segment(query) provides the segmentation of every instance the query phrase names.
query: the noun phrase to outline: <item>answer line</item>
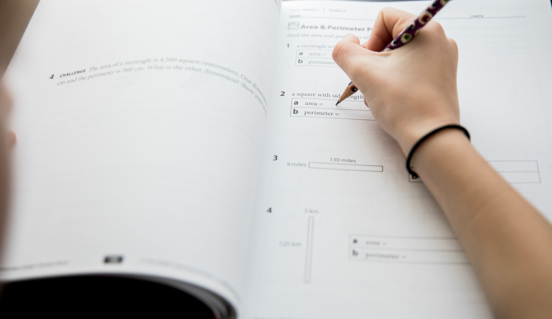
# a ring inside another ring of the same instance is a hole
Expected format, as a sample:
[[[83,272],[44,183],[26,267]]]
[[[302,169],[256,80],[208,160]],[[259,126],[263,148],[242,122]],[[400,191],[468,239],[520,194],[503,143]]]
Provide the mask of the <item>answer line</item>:
[[[357,234],[352,234],[351,233],[350,238],[357,237],[378,238],[386,238],[407,239],[452,239],[457,240],[458,238],[457,237],[443,236],[442,237],[438,236],[430,236],[432,237],[426,236],[385,236],[377,235]]]

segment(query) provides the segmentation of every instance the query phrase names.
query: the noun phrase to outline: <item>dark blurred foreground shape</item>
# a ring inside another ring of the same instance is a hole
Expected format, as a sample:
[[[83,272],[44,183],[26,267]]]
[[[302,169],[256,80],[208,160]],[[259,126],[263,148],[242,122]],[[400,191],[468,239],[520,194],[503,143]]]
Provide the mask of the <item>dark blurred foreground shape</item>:
[[[133,317],[213,319],[213,315],[209,308],[200,301],[177,289],[156,283],[126,278],[93,276],[69,277],[23,281],[6,285],[0,302],[0,318],[84,318],[93,316],[99,318],[129,318]]]

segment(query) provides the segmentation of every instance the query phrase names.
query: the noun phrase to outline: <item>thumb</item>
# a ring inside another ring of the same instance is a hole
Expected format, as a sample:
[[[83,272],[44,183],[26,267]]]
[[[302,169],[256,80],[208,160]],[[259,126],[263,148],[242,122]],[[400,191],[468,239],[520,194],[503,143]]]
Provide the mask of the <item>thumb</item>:
[[[382,50],[396,37],[415,20],[416,16],[410,13],[398,9],[386,7],[379,12],[370,37],[365,46],[369,50],[378,52]]]
[[[341,67],[349,76],[352,71],[358,67],[357,61],[362,57],[372,53],[368,50],[361,46],[358,37],[352,34],[347,34],[341,41],[336,44],[332,53],[333,60]]]

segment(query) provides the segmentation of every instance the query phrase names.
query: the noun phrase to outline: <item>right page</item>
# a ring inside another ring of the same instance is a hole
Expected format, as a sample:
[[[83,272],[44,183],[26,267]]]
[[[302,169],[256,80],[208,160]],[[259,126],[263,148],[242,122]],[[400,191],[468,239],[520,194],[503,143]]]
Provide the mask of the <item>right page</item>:
[[[363,42],[368,39],[379,9],[390,5],[419,15],[430,3],[420,2],[357,3],[351,2],[284,2],[281,20],[276,80],[273,85],[274,95],[269,106],[269,126],[262,191],[258,200],[256,234],[252,241],[246,318],[491,318],[492,314],[476,277],[444,215],[421,180],[412,180],[405,170],[405,160],[396,143],[379,127],[359,93],[336,107],[335,103],[350,79],[333,62],[331,55],[334,46],[346,33],[354,33]],[[548,217],[552,217],[552,149],[550,140],[552,129],[552,64],[547,57],[552,51],[552,43],[548,34],[552,28],[552,11],[549,0],[528,1],[453,1],[435,18],[459,45],[460,60],[458,77],[462,122],[471,132],[473,144],[500,174]]]

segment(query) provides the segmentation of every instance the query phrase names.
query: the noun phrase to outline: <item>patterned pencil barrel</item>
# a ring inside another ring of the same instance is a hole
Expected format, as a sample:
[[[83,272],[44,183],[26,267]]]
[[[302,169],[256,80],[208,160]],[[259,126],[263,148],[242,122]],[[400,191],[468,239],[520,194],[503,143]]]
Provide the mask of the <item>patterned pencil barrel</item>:
[[[399,34],[383,51],[387,51],[396,49],[401,47],[411,41],[428,22],[451,0],[436,0],[423,12],[420,14],[414,22]]]
[[[397,49],[408,43],[412,41],[419,32],[447,3],[452,0],[435,0],[430,6],[415,19],[413,23],[406,28],[393,40],[381,51],[383,52]],[[337,105],[358,91],[358,88],[351,82],[347,87],[336,104]]]

